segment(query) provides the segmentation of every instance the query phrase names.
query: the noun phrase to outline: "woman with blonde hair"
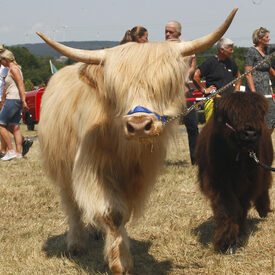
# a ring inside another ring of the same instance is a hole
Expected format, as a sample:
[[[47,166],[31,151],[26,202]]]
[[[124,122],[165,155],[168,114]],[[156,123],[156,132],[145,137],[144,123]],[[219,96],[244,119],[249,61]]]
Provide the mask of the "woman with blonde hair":
[[[148,42],[148,33],[147,29],[141,26],[135,26],[135,27],[129,30],[127,30],[120,44],[124,44],[128,42],[131,42],[144,43]]]
[[[7,49],[1,53],[0,52],[1,65],[9,68],[9,72],[5,79],[5,83],[4,94],[5,101],[0,113],[0,133],[7,146],[7,151],[4,157],[1,158],[1,160],[9,160],[15,158],[22,158],[22,135],[20,129],[20,121],[22,117],[22,108],[28,109],[28,107],[25,98],[25,90],[21,68],[16,62],[14,56],[12,52]],[[8,128],[14,136],[16,147],[16,152],[13,148],[11,137],[9,133]]]
[[[250,47],[247,51],[245,58],[245,71],[248,71],[257,64],[264,60],[266,56],[275,51],[275,44],[269,44],[270,39],[269,34],[269,30],[265,28],[261,27],[253,31],[252,39],[254,46]],[[246,79],[247,81],[246,86],[246,90],[248,91],[260,93],[264,95],[268,95],[272,94],[270,86],[270,72],[271,64],[269,60],[263,64],[251,73],[247,74]],[[266,120],[268,127],[272,132],[275,127],[275,104],[273,99],[268,99],[270,104],[268,113],[266,117]]]

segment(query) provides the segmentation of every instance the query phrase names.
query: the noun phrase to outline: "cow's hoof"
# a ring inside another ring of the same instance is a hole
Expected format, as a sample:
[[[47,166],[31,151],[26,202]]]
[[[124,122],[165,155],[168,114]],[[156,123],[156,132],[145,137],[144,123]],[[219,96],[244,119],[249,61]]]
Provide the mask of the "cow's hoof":
[[[110,269],[112,273],[112,275],[134,275],[133,271],[133,267],[131,265],[130,269],[129,267],[123,267],[125,268],[121,267],[123,266],[113,265]]]
[[[126,272],[122,272],[124,273],[117,272],[113,272],[112,275],[134,275],[134,273],[130,271]]]
[[[268,213],[272,212],[272,210],[268,209],[266,209],[264,210],[259,211],[258,209],[259,216],[263,219],[265,219],[267,217]]]
[[[104,236],[103,232],[97,230],[97,231],[92,232],[91,236],[93,238],[91,239],[98,240],[104,240]]]
[[[221,247],[217,247],[216,245],[215,249],[216,251],[221,253],[223,254],[232,255],[236,253],[236,245],[225,245]]]
[[[220,252],[224,254],[231,255],[232,255],[236,253],[236,246],[234,245],[230,245],[230,246],[222,248],[221,250],[220,248]]]
[[[73,249],[69,249],[68,251],[71,256],[80,256],[84,254],[84,250],[80,249],[72,248]]]
[[[85,252],[85,247],[80,246],[77,244],[73,245],[68,246],[68,253],[73,256],[79,256],[84,254]]]
[[[104,239],[104,235],[103,232],[98,229],[94,227],[90,224],[89,224],[87,228],[89,234],[89,238],[93,240],[102,240]]]
[[[227,250],[227,254],[232,255],[236,253],[236,247],[234,244],[233,246],[229,246],[229,248]]]

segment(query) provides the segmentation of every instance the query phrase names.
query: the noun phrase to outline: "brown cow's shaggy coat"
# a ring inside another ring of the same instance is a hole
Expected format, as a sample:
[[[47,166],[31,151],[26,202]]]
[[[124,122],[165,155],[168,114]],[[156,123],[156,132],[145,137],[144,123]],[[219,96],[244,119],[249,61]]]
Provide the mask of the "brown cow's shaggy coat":
[[[224,252],[231,247],[234,249],[237,242],[239,233],[244,229],[245,222],[247,218],[247,214],[252,202],[261,217],[266,217],[270,209],[270,203],[268,190],[271,186],[272,175],[270,171],[260,167],[249,157],[248,150],[254,150],[260,161],[270,166],[273,160],[273,150],[270,133],[268,129],[264,118],[268,109],[268,101],[262,96],[255,93],[243,93],[239,92],[226,95],[215,101],[214,113],[199,135],[196,151],[196,159],[199,169],[199,174],[200,186],[203,193],[210,199],[216,225],[214,240],[215,248]]]

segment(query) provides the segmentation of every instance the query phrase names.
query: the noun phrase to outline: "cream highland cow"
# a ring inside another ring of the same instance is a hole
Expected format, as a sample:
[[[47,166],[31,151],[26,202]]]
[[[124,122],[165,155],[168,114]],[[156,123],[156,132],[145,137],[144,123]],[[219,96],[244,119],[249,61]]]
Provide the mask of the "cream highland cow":
[[[188,68],[185,57],[207,49],[220,39],[229,26],[236,12],[236,8],[216,31],[204,37],[189,42],[169,41],[139,44],[129,43],[112,48],[94,51],[73,49],[53,41],[42,34],[38,33],[49,45],[64,55],[79,62],[57,72],[50,80],[42,101],[42,108],[39,129],[39,138],[45,167],[52,181],[59,186],[63,204],[68,217],[69,229],[67,236],[67,244],[69,252],[77,252],[86,246],[86,235],[83,220],[105,232],[105,244],[104,255],[113,274],[123,274],[131,272],[133,268],[133,262],[130,252],[128,239],[125,227],[131,216],[139,216],[164,160],[168,141],[175,134],[173,122],[162,127],[166,119],[179,113],[184,102],[184,84],[185,74]]]

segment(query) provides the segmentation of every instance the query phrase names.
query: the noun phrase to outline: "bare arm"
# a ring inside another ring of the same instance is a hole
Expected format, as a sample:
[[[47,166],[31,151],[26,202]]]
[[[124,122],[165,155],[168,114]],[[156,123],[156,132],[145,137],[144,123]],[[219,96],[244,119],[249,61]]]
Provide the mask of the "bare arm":
[[[200,91],[203,91],[204,89],[204,88],[201,82],[201,74],[200,69],[197,69],[194,74],[193,79],[194,84],[195,84]]]
[[[272,67],[270,67],[270,71],[269,72],[270,74],[273,78],[275,81],[275,69]]]
[[[10,73],[11,72],[13,78],[17,84],[19,90],[21,101],[22,99],[23,108],[28,108],[27,104],[25,100],[25,89],[22,76],[21,75],[20,70],[18,68],[14,68],[14,67],[10,69]]]
[[[193,57],[192,57],[189,73],[189,78],[192,79],[193,79],[196,69],[197,61],[196,63],[196,58],[195,56]]]
[[[212,85],[205,89],[204,88],[201,82],[201,73],[200,69],[197,69],[195,72],[193,79],[194,84],[200,89],[200,91],[206,94],[209,94],[213,89],[216,90],[216,87],[213,85]]]
[[[4,104],[6,97],[6,87],[4,86],[3,90],[2,99],[1,97],[0,109],[1,110]]]
[[[235,84],[235,88],[234,89],[235,91],[239,91],[240,89],[241,83],[241,79],[239,79]],[[237,78],[241,76],[240,72],[238,71],[236,75],[235,74],[235,78]]]
[[[270,74],[273,78],[275,81],[275,70],[271,65],[269,72]],[[272,85],[270,86],[271,90],[271,92],[274,96],[274,91]],[[273,97],[273,101],[275,102],[275,97]]]
[[[247,74],[246,77],[249,88],[252,92],[256,92],[256,90],[254,85],[253,76],[252,78],[252,74],[251,72]],[[253,66],[245,66],[245,72],[249,71],[252,67]]]

